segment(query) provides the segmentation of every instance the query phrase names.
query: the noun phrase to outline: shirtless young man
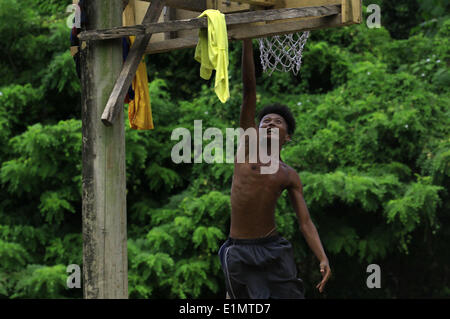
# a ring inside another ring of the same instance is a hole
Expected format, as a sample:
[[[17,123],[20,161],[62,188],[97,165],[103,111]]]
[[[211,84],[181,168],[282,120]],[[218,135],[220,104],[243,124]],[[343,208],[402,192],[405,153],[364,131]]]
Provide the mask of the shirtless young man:
[[[331,274],[330,267],[316,228],[311,219],[303,197],[302,184],[296,171],[284,163],[280,158],[277,172],[273,174],[261,174],[260,167],[269,165],[260,162],[254,163],[248,162],[248,153],[246,149],[246,163],[239,163],[235,160],[234,174],[231,191],[231,221],[229,237],[220,249],[219,254],[225,278],[227,297],[243,299],[256,299],[279,298],[287,299],[304,298],[304,294],[302,280],[298,278],[291,244],[277,233],[274,214],[277,200],[284,190],[288,190],[289,197],[298,218],[301,231],[309,246],[319,261],[322,280],[316,287],[321,293]],[[266,139],[279,139],[279,151],[285,142],[289,141],[295,127],[295,121],[287,107],[279,105],[268,106],[261,111],[259,126],[255,125],[256,93],[256,83],[252,39],[243,40],[242,68],[243,90],[243,103],[240,116],[240,127],[245,130],[252,128],[278,129],[278,135],[268,129]]]

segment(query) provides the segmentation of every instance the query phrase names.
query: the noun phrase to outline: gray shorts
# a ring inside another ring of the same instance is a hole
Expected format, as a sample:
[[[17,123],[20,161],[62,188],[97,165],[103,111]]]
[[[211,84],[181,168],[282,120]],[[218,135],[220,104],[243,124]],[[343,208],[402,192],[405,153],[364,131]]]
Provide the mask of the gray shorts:
[[[297,278],[297,271],[293,256],[292,246],[289,241],[278,235],[269,237],[254,239],[237,239],[229,238],[221,247],[219,251],[219,256],[224,274],[227,291],[231,299],[304,299],[304,291],[302,279]]]

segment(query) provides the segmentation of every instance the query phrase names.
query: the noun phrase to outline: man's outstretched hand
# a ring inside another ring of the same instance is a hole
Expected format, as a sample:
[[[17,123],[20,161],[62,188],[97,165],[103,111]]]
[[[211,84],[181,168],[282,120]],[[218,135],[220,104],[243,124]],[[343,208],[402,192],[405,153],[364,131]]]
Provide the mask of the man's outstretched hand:
[[[322,275],[322,280],[316,287],[319,291],[321,293],[323,292],[326,282],[328,281],[331,275],[331,271],[328,260],[320,262],[320,271]]]

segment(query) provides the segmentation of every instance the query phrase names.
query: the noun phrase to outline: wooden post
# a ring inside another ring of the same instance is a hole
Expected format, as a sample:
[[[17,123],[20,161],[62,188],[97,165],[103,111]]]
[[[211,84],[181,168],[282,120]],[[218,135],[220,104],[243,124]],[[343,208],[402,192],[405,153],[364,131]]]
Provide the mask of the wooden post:
[[[176,16],[176,9],[174,8],[169,7],[165,6],[166,10],[164,18],[165,23],[166,22],[175,21],[177,17]],[[164,34],[164,38],[165,40],[174,39],[178,37],[176,30],[171,32],[167,32]]]
[[[82,86],[82,129],[83,139],[82,197],[83,255],[83,296],[87,299],[105,299],[128,298],[128,291],[126,213],[125,134],[123,109],[117,117],[117,125],[110,127],[103,125],[100,118],[123,64],[121,39],[88,42],[81,52]],[[96,0],[94,1],[85,1],[86,30],[109,28],[122,25],[122,0]]]

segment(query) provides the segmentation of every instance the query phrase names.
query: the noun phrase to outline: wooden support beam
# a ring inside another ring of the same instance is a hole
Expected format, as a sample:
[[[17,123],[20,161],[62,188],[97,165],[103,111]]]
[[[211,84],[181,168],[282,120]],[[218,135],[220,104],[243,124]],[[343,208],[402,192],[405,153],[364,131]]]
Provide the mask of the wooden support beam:
[[[108,126],[112,125],[118,114],[122,111],[125,97],[134,77],[152,35],[151,33],[137,36],[131,48],[128,56],[124,64],[120,75],[115,83],[115,85],[101,118],[103,123]],[[153,0],[150,5],[142,23],[153,23],[158,21],[165,3],[165,0]]]
[[[185,30],[205,28],[209,25],[206,17],[201,18],[197,18],[139,25],[128,27],[118,27],[105,30],[97,30],[87,31],[80,34],[79,38],[84,41],[91,40],[101,40],[117,38],[133,35],[151,34],[165,32],[171,32]],[[309,17],[315,17],[337,15],[342,11],[339,5],[327,6],[283,9],[256,11],[230,14],[225,15],[227,26],[239,25],[260,22],[265,22],[291,19]]]
[[[169,7],[166,7],[166,12],[164,17],[164,21],[167,22],[174,21],[178,18],[177,17],[176,11],[177,9]],[[178,35],[176,31],[173,31],[169,32],[165,32],[164,36],[165,40],[173,39],[178,37]],[[147,32],[150,33],[152,32]]]
[[[274,23],[261,25],[250,25],[246,28],[242,28],[238,26],[232,26],[229,31],[229,36],[230,40],[241,40],[251,38],[259,38],[277,35],[282,35],[297,32],[309,31],[313,30],[338,27],[342,25],[340,22],[340,14],[327,16],[317,17],[309,19],[286,21],[278,23]]]
[[[207,5],[208,9],[211,9],[218,10],[225,14],[238,12],[249,11],[251,10],[251,6],[249,4],[240,2],[235,2],[228,0],[207,0]]]
[[[87,299],[128,299],[128,278],[126,212],[125,131],[123,116],[123,111],[119,112],[117,125],[110,127],[103,126],[99,119],[115,81],[120,72],[122,63],[122,45],[120,40],[109,40],[98,42],[90,42],[80,49],[82,98],[82,219],[83,245],[83,297]],[[86,29],[106,28],[121,24],[122,16],[122,0],[99,0],[95,1],[85,1],[83,9],[86,15]]]
[[[299,20],[288,22],[259,25],[250,25],[243,28],[239,25],[230,26],[228,32],[229,40],[241,40],[249,38],[258,38],[276,35],[281,35],[296,32],[300,30],[305,31],[320,29],[337,27],[342,26],[341,15],[336,15],[313,18],[305,20]],[[181,38],[158,42],[150,43],[147,48],[146,54],[153,54],[188,48],[192,48],[196,46],[198,42],[198,36],[195,37]]]
[[[207,9],[206,0],[166,0],[166,5],[172,8],[182,9],[187,10],[193,11],[202,12]],[[152,0],[143,0],[141,1],[152,2]]]
[[[320,6],[324,6],[340,4],[342,0],[278,0],[275,5],[274,8],[288,8],[299,7]]]
[[[345,24],[361,23],[362,19],[362,1],[360,0],[342,0],[342,23]]]
[[[268,7],[273,6],[279,1],[277,0],[230,0],[230,1],[243,3],[247,3],[251,5]]]

